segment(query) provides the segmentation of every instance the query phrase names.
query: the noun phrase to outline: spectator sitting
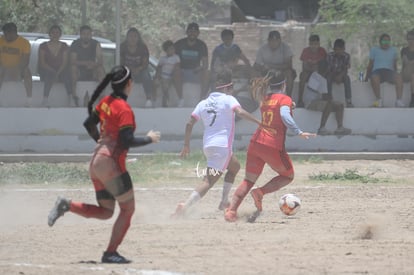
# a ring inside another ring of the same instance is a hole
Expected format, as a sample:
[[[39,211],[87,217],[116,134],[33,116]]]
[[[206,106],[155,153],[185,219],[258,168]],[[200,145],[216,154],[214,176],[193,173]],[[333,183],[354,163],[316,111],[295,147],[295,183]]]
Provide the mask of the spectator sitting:
[[[352,132],[350,129],[343,127],[344,108],[344,104],[340,102],[332,100],[332,96],[328,93],[326,79],[317,72],[313,72],[309,80],[308,86],[304,94],[303,98],[306,109],[314,111],[322,112],[322,114],[320,122],[320,126],[318,130],[318,135],[328,135],[332,133],[326,129],[326,123],[331,112],[335,112],[335,116],[337,124],[337,128],[334,132],[335,135],[347,135]],[[318,85],[310,85],[310,83],[314,83],[315,81]]]
[[[379,39],[380,46],[375,46],[371,48],[369,56],[369,62],[366,73],[365,80],[367,82],[369,77],[371,80],[371,84],[376,100],[373,105],[373,107],[382,107],[382,100],[380,92],[380,84],[383,82],[387,82],[395,84],[397,99],[396,97],[395,107],[404,107],[404,104],[401,99],[402,97],[402,90],[403,86],[402,79],[401,75],[397,71],[397,66],[398,52],[396,47],[391,46],[391,37],[387,34],[382,34]]]
[[[48,106],[48,99],[52,85],[59,80],[64,83],[70,102],[70,96],[72,95],[71,82],[68,66],[68,56],[69,48],[66,43],[59,41],[62,33],[61,28],[57,25],[53,25],[49,30],[49,34],[50,40],[42,43],[39,47],[39,60],[38,62],[40,78],[44,83],[43,97],[42,106]]]
[[[76,92],[76,85],[78,81],[101,81],[105,75],[105,71],[103,65],[103,59],[102,50],[99,42],[92,38],[92,30],[89,26],[85,25],[80,27],[80,38],[76,40],[71,44],[70,51],[71,72],[72,78],[72,83],[73,99],[76,106],[79,106],[79,99]]]
[[[264,46],[260,47],[257,53],[255,62],[253,66],[254,70],[260,75],[265,76],[268,72],[272,70],[277,71],[282,71],[286,78],[287,84],[286,89],[286,93],[288,96],[292,96],[293,82],[296,77],[296,73],[293,68],[292,61],[293,53],[290,47],[286,43],[282,42],[280,33],[277,31],[270,31],[268,35],[268,41]]]
[[[327,59],[327,67],[328,65],[327,77],[328,93],[332,96],[332,86],[333,82],[338,83],[336,84],[344,83],[345,96],[346,102],[346,107],[353,107],[352,100],[351,83],[350,78],[348,74],[348,70],[350,67],[350,56],[345,50],[345,41],[342,39],[335,39],[333,51],[328,54]]]
[[[221,38],[223,43],[219,45],[213,50],[211,62],[210,76],[210,81],[214,86],[215,82],[216,74],[224,70],[228,70],[232,71],[234,67],[238,64],[239,59],[250,69],[251,65],[247,57],[243,53],[238,45],[233,43],[234,36],[234,32],[229,29],[224,29],[221,33]]]
[[[127,66],[131,71],[134,82],[142,83],[145,92],[146,100],[145,107],[152,107],[154,102],[152,102],[154,95],[154,86],[153,81],[149,72],[149,52],[148,48],[142,39],[140,32],[136,28],[132,27],[127,31],[126,38],[122,43],[120,47],[120,57],[121,65]]]
[[[160,82],[162,91],[162,107],[169,107],[169,90],[172,81],[174,83],[175,89],[179,99],[178,107],[183,107],[183,97],[181,81],[180,62],[180,58],[175,52],[174,43],[170,40],[166,40],[162,45],[165,55],[160,57],[157,68],[155,79]]]
[[[198,38],[200,33],[198,24],[193,22],[193,23],[188,24],[186,31],[187,37],[181,39],[175,42],[174,46],[177,54],[180,58],[180,65],[182,76],[182,82],[199,83],[200,85],[200,99],[204,98],[207,94],[208,88],[208,49],[206,43]]]
[[[309,37],[309,46],[303,49],[300,58],[302,62],[302,71],[299,76],[298,102],[297,107],[304,107],[303,96],[305,85],[308,81],[311,74],[316,71],[320,71],[319,69],[322,63],[326,62],[326,58],[327,54],[325,49],[320,46],[320,39],[318,35],[314,34]]]
[[[2,85],[3,81],[19,81],[23,78],[27,97],[25,106],[29,107],[31,105],[32,97],[32,74],[28,66],[29,64],[31,47],[29,41],[17,34],[17,26],[13,23],[10,22],[5,24],[2,29],[3,31],[3,35],[0,39],[0,90]]]
[[[414,107],[414,29],[408,32],[406,36],[407,41],[409,45],[401,49],[402,69],[402,77],[404,82],[410,82],[411,98],[410,105],[408,106],[413,107]]]

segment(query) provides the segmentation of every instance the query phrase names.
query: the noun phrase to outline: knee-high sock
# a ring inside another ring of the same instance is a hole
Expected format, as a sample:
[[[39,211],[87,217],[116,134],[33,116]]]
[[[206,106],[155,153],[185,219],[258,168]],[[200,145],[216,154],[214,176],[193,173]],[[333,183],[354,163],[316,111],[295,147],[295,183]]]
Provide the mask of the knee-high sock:
[[[72,200],[70,207],[70,211],[79,215],[87,218],[108,219],[113,216],[113,210],[108,209],[98,206],[84,203],[80,202],[73,202]]]
[[[289,177],[282,176],[278,176],[273,178],[263,186],[259,189],[264,193],[262,194],[266,194],[274,192],[289,184],[293,179]]]
[[[233,195],[231,204],[229,209],[233,211],[237,211],[238,208],[245,197],[252,187],[253,187],[254,183],[251,182],[246,180],[243,180],[243,181],[238,187]]]
[[[233,184],[232,182],[227,182],[225,181],[223,185],[222,196],[222,202],[224,202],[228,201],[228,196],[230,192],[231,188]]]
[[[109,252],[115,252],[125,236],[130,225],[131,219],[135,209],[135,200],[131,200],[127,202],[119,203],[120,208],[120,212],[118,217],[113,227],[110,241],[106,251]]]

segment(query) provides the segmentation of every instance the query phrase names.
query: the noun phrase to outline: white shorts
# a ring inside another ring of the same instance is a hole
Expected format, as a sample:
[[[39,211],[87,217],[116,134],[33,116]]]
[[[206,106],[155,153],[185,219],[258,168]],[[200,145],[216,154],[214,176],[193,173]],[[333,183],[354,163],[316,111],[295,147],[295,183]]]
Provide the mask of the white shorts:
[[[226,170],[232,155],[232,151],[230,148],[224,147],[207,147],[203,149],[205,157],[207,158],[207,167],[209,167],[217,170],[222,172]]]

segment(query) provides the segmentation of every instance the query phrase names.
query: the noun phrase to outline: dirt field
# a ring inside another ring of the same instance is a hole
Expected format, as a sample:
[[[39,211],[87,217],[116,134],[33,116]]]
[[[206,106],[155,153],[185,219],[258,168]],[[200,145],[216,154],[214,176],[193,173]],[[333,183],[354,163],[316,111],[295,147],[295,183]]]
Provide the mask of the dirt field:
[[[50,229],[47,224],[47,215],[57,195],[61,194],[74,199],[95,203],[94,192],[87,186],[78,189],[49,185],[26,187],[22,186],[0,185],[0,274],[204,274],[414,274],[414,160],[390,160],[386,161],[325,161],[321,163],[294,163],[296,170],[296,179],[291,185],[264,198],[264,214],[253,224],[246,222],[246,216],[255,209],[249,195],[241,206],[239,222],[225,223],[223,213],[217,209],[221,194],[221,182],[195,207],[186,219],[172,221],[169,217],[178,202],[186,199],[195,184],[162,183],[150,188],[140,188],[140,183],[135,181],[136,197],[136,209],[130,230],[119,250],[120,253],[133,260],[133,264],[123,265],[100,264],[100,258],[106,246],[115,217],[106,221],[88,220],[68,213]],[[372,178],[387,179],[376,183],[314,182],[308,179],[309,174],[323,172],[344,172],[346,168],[357,169],[359,173],[370,174]],[[295,217],[284,217],[277,207],[278,198],[285,193],[296,193],[302,200],[302,208]],[[273,176],[267,169],[258,184],[262,184]]]

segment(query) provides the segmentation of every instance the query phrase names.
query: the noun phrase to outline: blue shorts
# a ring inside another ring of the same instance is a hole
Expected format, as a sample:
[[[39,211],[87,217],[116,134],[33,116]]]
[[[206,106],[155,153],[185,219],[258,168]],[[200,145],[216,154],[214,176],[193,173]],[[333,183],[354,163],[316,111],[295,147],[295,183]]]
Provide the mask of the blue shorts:
[[[393,70],[383,68],[381,69],[376,69],[376,70],[371,72],[371,76],[369,77],[375,76],[379,76],[380,80],[381,83],[386,82],[390,83],[394,83],[395,81],[396,72]]]

